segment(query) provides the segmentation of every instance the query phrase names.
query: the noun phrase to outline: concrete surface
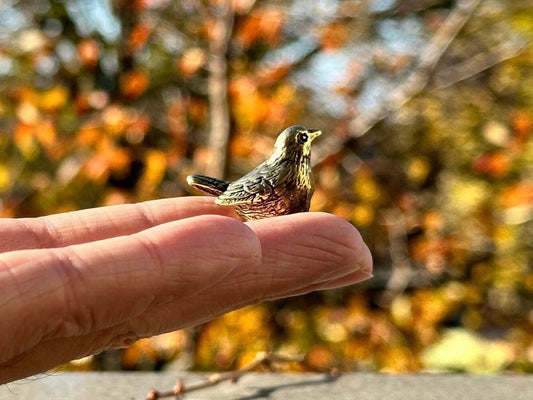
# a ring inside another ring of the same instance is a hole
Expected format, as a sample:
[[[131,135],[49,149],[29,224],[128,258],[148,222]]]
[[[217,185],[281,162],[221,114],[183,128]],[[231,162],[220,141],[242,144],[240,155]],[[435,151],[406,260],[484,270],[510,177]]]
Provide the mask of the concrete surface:
[[[223,382],[217,386],[186,394],[185,400],[205,400],[209,399],[238,400],[266,399],[273,400],[353,399],[370,400],[384,399],[389,400],[506,400],[533,400],[533,375],[477,376],[453,374],[445,375],[391,375],[360,373],[344,374],[334,381],[320,374],[260,374],[254,373],[245,376],[236,383]],[[0,386],[0,400],[37,399],[60,399],[75,400],[100,399],[113,400],[144,399],[150,389],[170,390],[179,377],[186,385],[200,381],[206,375],[189,373],[136,373],[67,373],[52,375],[41,375]]]

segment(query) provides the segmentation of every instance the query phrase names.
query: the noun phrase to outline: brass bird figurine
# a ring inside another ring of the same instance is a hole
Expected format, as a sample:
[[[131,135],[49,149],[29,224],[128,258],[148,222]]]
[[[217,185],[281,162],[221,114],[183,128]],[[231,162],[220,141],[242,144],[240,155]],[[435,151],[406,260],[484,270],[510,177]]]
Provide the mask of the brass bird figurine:
[[[321,130],[309,129],[302,126],[296,125],[287,128],[280,133],[276,140],[273,153],[268,159],[244,176],[233,182],[226,181],[203,175],[189,175],[186,180],[189,185],[206,193],[217,196],[216,203],[222,206],[231,206],[245,221],[308,211],[314,187],[310,161],[311,145],[312,141],[321,134]]]

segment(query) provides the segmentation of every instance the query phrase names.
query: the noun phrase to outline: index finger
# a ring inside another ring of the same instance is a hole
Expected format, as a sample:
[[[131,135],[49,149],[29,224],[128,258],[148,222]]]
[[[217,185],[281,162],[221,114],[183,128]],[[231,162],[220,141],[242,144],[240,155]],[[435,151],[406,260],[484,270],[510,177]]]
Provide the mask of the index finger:
[[[135,233],[163,223],[204,214],[216,214],[237,218],[232,209],[215,205],[213,197],[194,196],[188,197],[163,199],[134,204],[129,204],[110,206],[58,214],[36,218],[0,219],[0,252],[29,249],[61,247]]]

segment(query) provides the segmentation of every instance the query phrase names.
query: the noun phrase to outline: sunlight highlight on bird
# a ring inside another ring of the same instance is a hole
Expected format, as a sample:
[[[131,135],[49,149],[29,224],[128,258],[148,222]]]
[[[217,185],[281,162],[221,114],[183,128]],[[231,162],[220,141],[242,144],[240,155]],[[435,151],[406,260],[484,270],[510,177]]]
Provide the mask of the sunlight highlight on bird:
[[[233,182],[196,174],[187,176],[188,185],[211,195],[217,196],[216,203],[222,206],[231,206],[245,220],[251,220],[308,211],[314,189],[314,185],[310,162],[311,144],[315,138],[321,135],[321,131],[297,125],[286,128],[280,133],[275,143],[272,155],[265,161],[246,175]]]

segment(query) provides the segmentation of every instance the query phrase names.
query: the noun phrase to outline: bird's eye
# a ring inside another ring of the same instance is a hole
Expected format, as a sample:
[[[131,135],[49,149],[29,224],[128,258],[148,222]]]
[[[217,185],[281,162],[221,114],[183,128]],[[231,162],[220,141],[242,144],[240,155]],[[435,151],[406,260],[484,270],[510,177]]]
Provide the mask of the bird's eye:
[[[299,134],[298,132],[297,139],[298,143],[303,145],[305,143],[308,141],[308,135],[304,132],[300,132]]]

